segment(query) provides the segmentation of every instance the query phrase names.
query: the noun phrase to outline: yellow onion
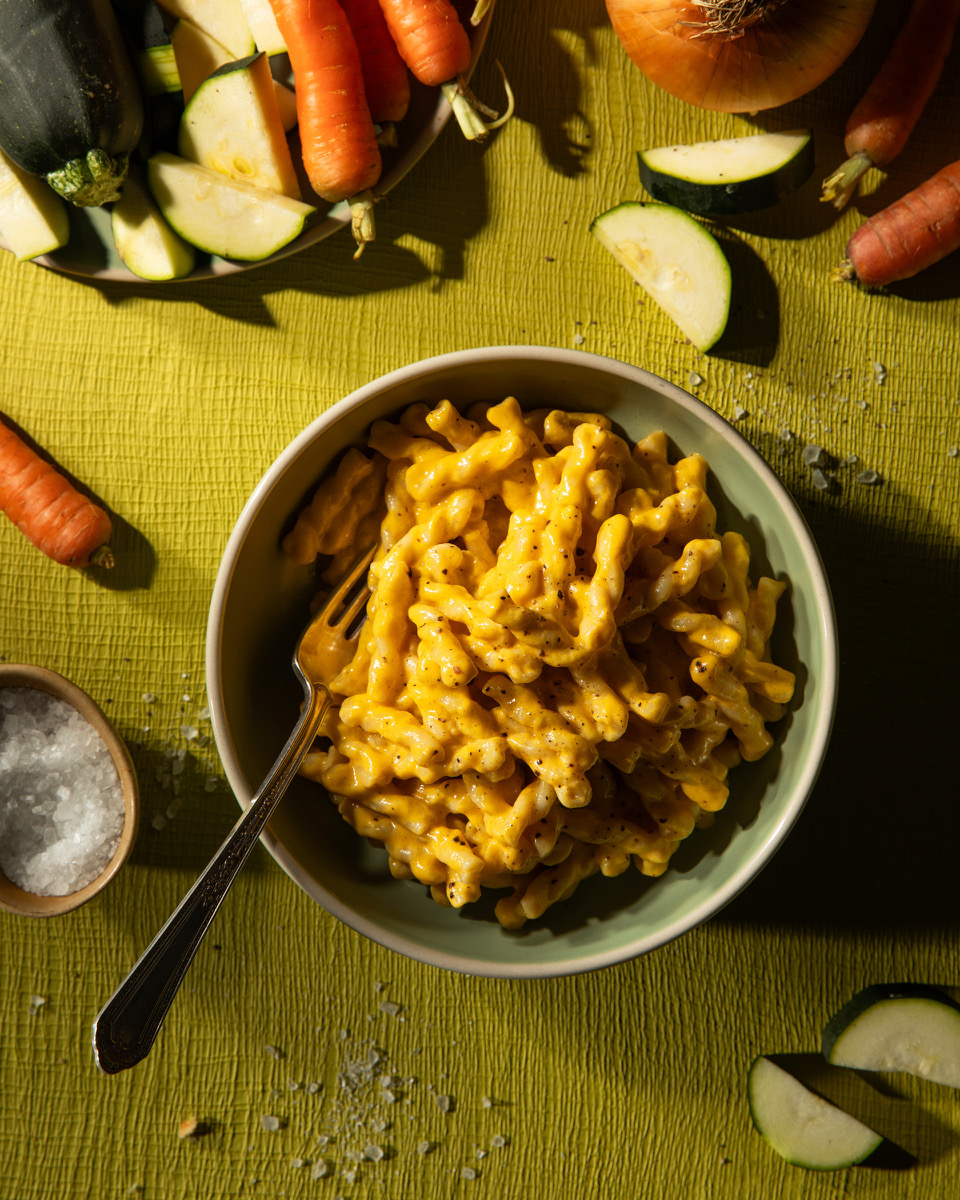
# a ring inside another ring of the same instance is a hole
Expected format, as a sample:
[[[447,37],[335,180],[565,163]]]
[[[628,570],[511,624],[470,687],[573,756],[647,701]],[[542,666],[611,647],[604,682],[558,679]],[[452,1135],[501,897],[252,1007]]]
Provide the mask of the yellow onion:
[[[755,112],[785,104],[811,91],[836,71],[859,42],[872,16],[876,0],[605,0],[611,23],[628,56],[653,82],[671,94],[701,108],[730,112]]]

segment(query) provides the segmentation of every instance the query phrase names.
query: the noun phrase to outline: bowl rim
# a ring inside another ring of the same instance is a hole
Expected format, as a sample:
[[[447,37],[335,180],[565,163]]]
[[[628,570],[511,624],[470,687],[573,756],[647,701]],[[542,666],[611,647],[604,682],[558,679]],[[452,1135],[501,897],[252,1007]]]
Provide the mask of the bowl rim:
[[[75,910],[85,904],[106,887],[125,863],[135,842],[139,826],[140,812],[138,780],[128,747],[96,701],[75,683],[51,669],[31,664],[0,662],[0,688],[25,687],[44,692],[71,705],[94,729],[106,745],[117,770],[124,807],[124,823],[116,850],[101,874],[82,888],[62,896],[46,896],[29,892],[7,878],[0,868],[0,910],[16,915],[45,918],[59,915]]]
[[[732,440],[771,493],[777,497],[810,576],[816,603],[816,623],[823,646],[817,713],[809,738],[807,755],[791,797],[760,849],[722,884],[680,918],[630,942],[608,950],[572,955],[561,961],[510,964],[489,957],[475,958],[426,946],[406,936],[388,931],[357,913],[315,879],[306,883],[296,875],[296,864],[266,826],[261,839],[269,853],[296,885],[341,922],[378,944],[422,963],[469,975],[496,978],[548,978],[587,973],[636,958],[669,943],[717,914],[749,884],[771,860],[796,822],[816,783],[830,739],[837,706],[838,682],[837,618],[820,551],[798,503],[763,456],[724,416],[676,384],[641,367],[598,353],[539,345],[498,345],[448,352],[406,364],[365,383],[324,410],[288,443],[267,469],[242,508],[226,544],[214,584],[208,616],[206,647],[206,681],[214,738],[228,781],[241,807],[248,805],[251,796],[225,723],[219,664],[224,615],[237,560],[253,521],[285,470],[328,426],[381,393],[413,379],[481,362],[545,358],[618,375],[628,382],[658,391],[726,439]]]

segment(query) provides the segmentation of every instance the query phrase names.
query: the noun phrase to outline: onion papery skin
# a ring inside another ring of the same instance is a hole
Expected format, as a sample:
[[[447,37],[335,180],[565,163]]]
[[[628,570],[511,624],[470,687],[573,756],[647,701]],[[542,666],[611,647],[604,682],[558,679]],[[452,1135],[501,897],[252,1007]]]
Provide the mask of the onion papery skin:
[[[616,35],[632,61],[654,83],[676,97],[701,108],[726,112],[755,112],[778,107],[808,93],[832,75],[850,55],[864,34],[877,0],[785,0],[768,8],[764,15],[732,32],[703,31],[704,13],[696,3],[679,0],[606,0],[606,7]]]

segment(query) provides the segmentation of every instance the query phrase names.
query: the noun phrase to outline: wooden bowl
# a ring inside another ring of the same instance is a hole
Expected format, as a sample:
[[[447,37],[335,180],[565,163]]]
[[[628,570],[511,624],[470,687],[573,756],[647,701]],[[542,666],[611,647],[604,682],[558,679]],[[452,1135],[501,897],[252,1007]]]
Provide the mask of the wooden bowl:
[[[127,747],[96,702],[77,686],[55,672],[38,666],[19,664],[0,664],[0,687],[29,687],[43,691],[71,705],[89,722],[106,744],[118,772],[125,810],[124,824],[116,851],[101,875],[83,888],[63,896],[42,896],[28,892],[8,880],[0,869],[0,910],[24,916],[41,917],[55,916],[78,908],[104,889],[125,862],[135,841],[139,820],[139,800],[137,779]]]

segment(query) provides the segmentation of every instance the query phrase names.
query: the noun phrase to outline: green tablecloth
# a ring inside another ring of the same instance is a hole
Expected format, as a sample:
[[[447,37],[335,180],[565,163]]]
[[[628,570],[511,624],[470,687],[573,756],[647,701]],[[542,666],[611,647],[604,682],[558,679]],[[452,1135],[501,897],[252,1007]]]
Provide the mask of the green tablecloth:
[[[117,514],[117,566],[111,575],[72,572],[42,558],[7,521],[0,525],[0,657],[53,667],[91,692],[127,738],[141,782],[144,822],[131,860],[107,892],[77,912],[48,922],[0,915],[0,1198],[97,1197],[557,1197],[948,1197],[960,1193],[960,1106],[955,1093],[898,1078],[889,1094],[861,1085],[841,1099],[917,1158],[910,1168],[813,1175],[782,1163],[750,1128],[744,1074],[755,1053],[783,1053],[804,1070],[828,1015],[863,984],[895,978],[957,984],[957,618],[960,497],[957,258],[882,296],[831,283],[828,274],[862,215],[960,154],[960,81],[948,71],[906,151],[873,195],[839,216],[817,201],[818,180],[842,157],[842,123],[890,42],[902,5],[883,0],[867,37],[840,73],[805,99],[754,120],[697,111],[655,90],[620,52],[599,0],[499,5],[475,85],[482,96],[499,93],[498,58],[517,90],[517,117],[481,149],[448,127],[425,159],[378,208],[379,241],[356,263],[345,233],[282,263],[212,283],[97,286],[0,256],[0,407]],[[839,609],[842,684],[836,732],[819,782],[801,821],[767,871],[716,919],[650,956],[590,976],[543,982],[485,981],[438,972],[368,943],[310,902],[259,847],[227,900],[147,1061],[119,1078],[98,1075],[90,1047],[91,1020],[234,821],[236,812],[203,717],[205,618],[220,555],[243,502],[274,457],[323,407],[381,373],[433,353],[502,342],[579,347],[635,362],[691,389],[758,445],[797,496],[821,546]],[[699,355],[586,232],[592,216],[639,191],[634,154],[640,146],[809,124],[817,131],[818,173],[795,198],[726,227],[739,304],[725,353]],[[833,487],[821,489],[802,453],[812,443],[838,460]],[[205,1137],[181,1141],[177,1125],[192,1114],[210,1128]],[[356,1168],[348,1154],[369,1142],[387,1153]],[[379,1074],[397,1075],[395,1104],[381,1098]],[[374,1042],[382,1057],[363,1069]],[[331,1175],[311,1178],[321,1158]],[[870,468],[882,482],[856,482]]]

